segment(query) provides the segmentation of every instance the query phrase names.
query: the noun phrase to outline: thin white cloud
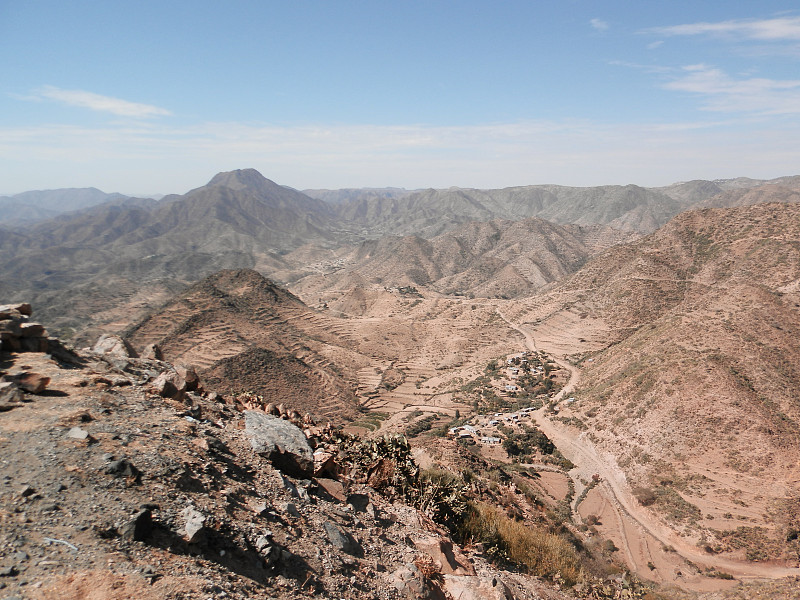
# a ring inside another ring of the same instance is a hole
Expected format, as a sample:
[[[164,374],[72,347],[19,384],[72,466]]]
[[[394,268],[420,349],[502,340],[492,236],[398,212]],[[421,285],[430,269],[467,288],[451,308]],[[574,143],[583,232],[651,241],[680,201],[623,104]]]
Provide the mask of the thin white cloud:
[[[768,41],[800,41],[800,17],[784,17],[775,19],[753,20],[732,20],[712,23],[702,22],[655,28],[646,31],[667,36],[724,35],[751,40]]]
[[[617,60],[608,61],[610,65],[625,67],[639,70],[646,73],[661,74],[671,74],[676,72],[677,68],[668,66],[649,64],[644,64],[627,61]]]
[[[101,112],[105,112],[124,117],[147,118],[171,115],[170,111],[156,106],[132,102],[117,98],[102,95],[82,90],[67,90],[48,85],[37,90],[36,97],[54,100],[71,106],[75,106]]]
[[[651,43],[647,45],[648,50],[649,49],[655,49],[659,47],[664,44],[663,40],[659,40]]]
[[[676,181],[700,178],[709,179],[742,175],[765,178],[794,173],[800,161],[799,128],[794,119],[737,118],[725,120],[650,124],[594,123],[586,120],[513,122],[461,127],[338,125],[284,127],[241,123],[209,123],[183,128],[155,127],[138,123],[134,126],[91,128],[68,126],[0,128],[0,178],[10,192],[45,188],[93,186],[122,192],[146,189],[163,193],[182,192],[202,184],[219,171],[252,166],[274,181],[298,188],[380,186],[394,185],[408,188],[461,186],[482,188],[539,183],[590,185],[609,183],[667,184]]]
[[[595,19],[591,19],[590,24],[595,30],[603,32],[609,29],[609,25],[607,22],[597,18],[593,18]]]
[[[735,79],[719,69],[703,64],[684,66],[683,75],[664,85],[665,89],[687,92],[705,97],[705,109],[710,110],[732,112],[749,112],[761,114],[800,114],[800,80],[781,80],[762,78],[751,78]]]

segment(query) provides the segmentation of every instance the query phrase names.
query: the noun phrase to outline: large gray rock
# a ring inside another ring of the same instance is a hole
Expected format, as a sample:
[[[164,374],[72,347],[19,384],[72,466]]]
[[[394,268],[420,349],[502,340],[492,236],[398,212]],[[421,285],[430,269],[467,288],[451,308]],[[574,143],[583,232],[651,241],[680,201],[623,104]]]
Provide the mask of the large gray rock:
[[[309,478],[313,475],[313,456],[312,451],[303,433],[299,428],[287,421],[260,411],[245,411],[245,430],[254,451],[270,460],[276,468],[291,476]]]
[[[102,334],[92,349],[94,353],[108,355],[120,358],[135,358],[139,356],[129,343],[117,335]]]
[[[350,533],[343,530],[330,521],[325,521],[323,526],[330,542],[333,546],[342,551],[353,556],[360,557],[364,557],[364,552],[360,544]]]

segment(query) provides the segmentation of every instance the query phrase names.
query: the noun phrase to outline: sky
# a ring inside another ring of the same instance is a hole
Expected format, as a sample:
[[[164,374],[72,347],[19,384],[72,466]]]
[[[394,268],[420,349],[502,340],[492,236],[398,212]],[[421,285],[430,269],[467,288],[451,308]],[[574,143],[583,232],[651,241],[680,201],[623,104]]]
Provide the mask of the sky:
[[[765,179],[800,173],[800,9],[795,1],[513,0],[502,1],[330,0],[252,1],[0,0],[0,193],[84,186],[133,195],[182,193],[205,184],[219,171],[254,167],[270,180],[299,189],[361,187],[445,188],[449,186],[491,188],[547,183],[580,186],[632,183],[651,187],[695,179],[746,177]]]

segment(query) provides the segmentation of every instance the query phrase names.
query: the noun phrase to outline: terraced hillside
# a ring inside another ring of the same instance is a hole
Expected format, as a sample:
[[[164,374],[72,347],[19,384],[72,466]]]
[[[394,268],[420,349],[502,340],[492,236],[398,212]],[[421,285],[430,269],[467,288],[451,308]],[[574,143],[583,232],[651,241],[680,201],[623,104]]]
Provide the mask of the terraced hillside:
[[[313,413],[317,418],[338,421],[352,419],[357,409],[353,388],[354,374],[336,368],[325,355],[329,345],[336,342],[335,334],[326,333],[324,327],[310,327],[317,332],[314,338],[294,323],[308,321],[316,317],[300,300],[253,271],[239,270],[219,272],[195,284],[159,310],[128,330],[127,336],[133,346],[140,350],[151,344],[158,344],[167,360],[196,365],[205,380],[219,389],[231,392],[253,391],[276,403],[282,402],[299,411]]]
[[[785,560],[795,564],[800,557],[796,543],[796,506],[800,493],[800,397],[797,338],[800,334],[800,207],[796,204],[766,204],[728,209],[709,209],[685,213],[651,236],[598,257],[551,292],[517,307],[511,317],[525,324],[539,347],[569,358],[580,368],[581,378],[574,403],[562,408],[559,418],[572,425],[572,437],[584,436],[617,462],[632,490],[640,490],[638,501],[651,507],[673,531],[714,553],[750,560]]]

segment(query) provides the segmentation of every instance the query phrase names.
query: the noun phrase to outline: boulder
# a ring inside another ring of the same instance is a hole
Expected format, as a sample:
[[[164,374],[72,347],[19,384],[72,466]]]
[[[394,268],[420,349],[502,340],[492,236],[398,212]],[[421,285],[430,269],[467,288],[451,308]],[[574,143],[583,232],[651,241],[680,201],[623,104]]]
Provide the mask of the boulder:
[[[153,343],[145,347],[141,353],[140,357],[144,359],[155,360],[163,361],[164,357],[162,352],[160,348],[157,344]]]
[[[186,381],[174,371],[165,371],[160,374],[151,382],[149,387],[150,391],[162,397],[181,400],[184,396],[186,391]]]
[[[199,543],[204,538],[205,530],[206,516],[193,506],[189,505],[180,513],[184,520],[184,526],[183,531],[185,540],[190,543]]]
[[[108,355],[121,358],[137,358],[138,355],[128,342],[116,335],[102,334],[92,349],[92,351],[98,354]]]
[[[271,461],[274,466],[288,475],[301,478],[310,478],[313,473],[313,458],[312,451],[302,431],[294,425],[277,417],[258,411],[244,411],[245,421],[245,432],[254,451]]]
[[[442,586],[444,590],[450,597],[462,600],[514,600],[514,596],[508,587],[497,577],[485,576],[450,575],[444,574]]]
[[[0,306],[0,350],[7,352],[48,352],[48,345],[47,333],[41,324],[29,322],[29,317],[32,311],[29,304],[4,305]]]
[[[14,376],[13,380],[21,389],[29,393],[38,394],[44,391],[47,386],[50,382],[50,378],[34,372],[27,372]]]
[[[178,376],[182,378],[185,382],[185,387],[186,391],[196,391],[200,386],[200,380],[197,374],[194,366],[184,365],[176,365],[175,370]]]

